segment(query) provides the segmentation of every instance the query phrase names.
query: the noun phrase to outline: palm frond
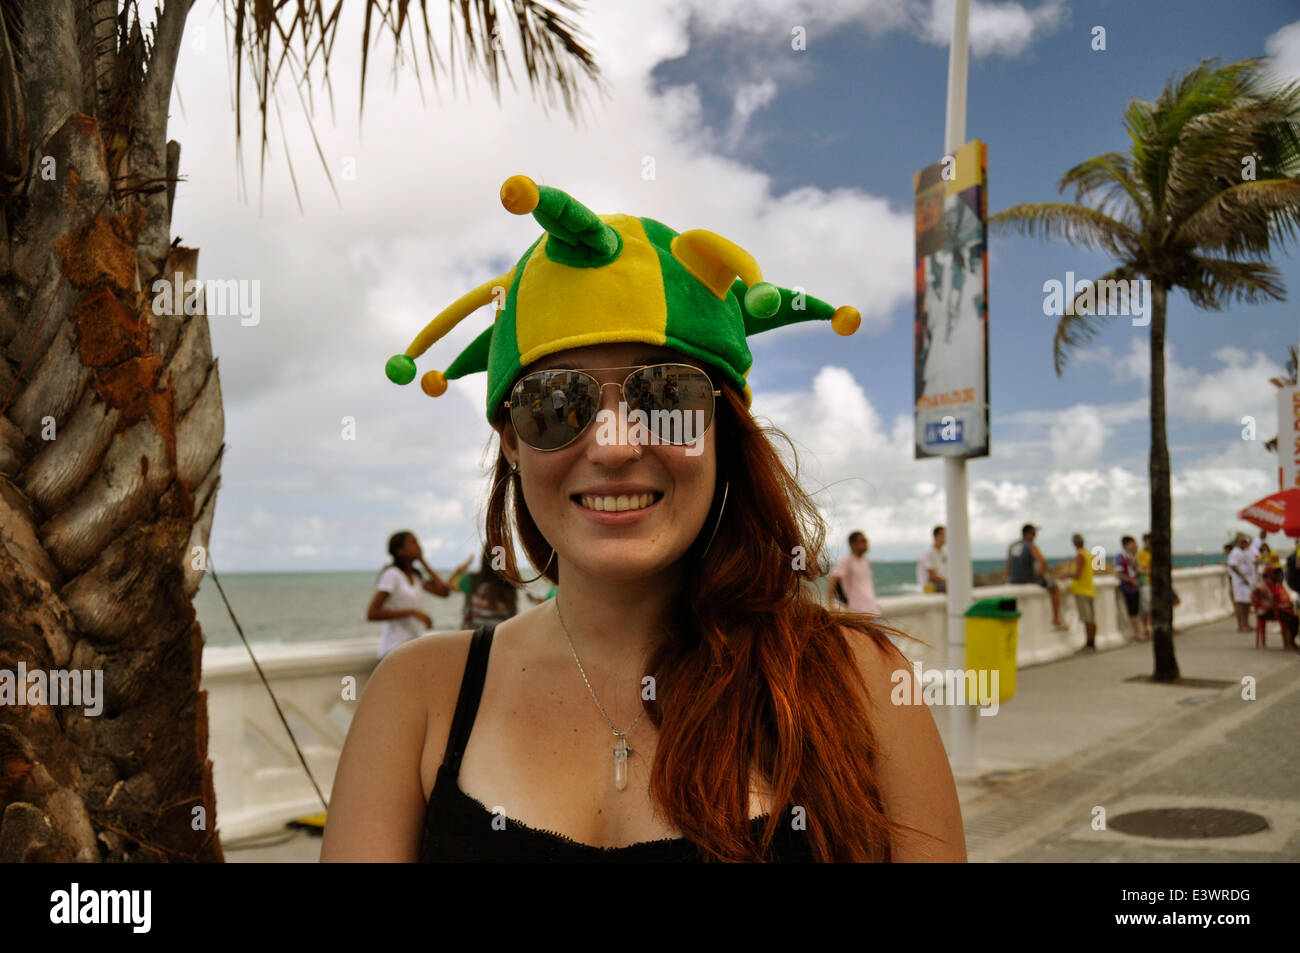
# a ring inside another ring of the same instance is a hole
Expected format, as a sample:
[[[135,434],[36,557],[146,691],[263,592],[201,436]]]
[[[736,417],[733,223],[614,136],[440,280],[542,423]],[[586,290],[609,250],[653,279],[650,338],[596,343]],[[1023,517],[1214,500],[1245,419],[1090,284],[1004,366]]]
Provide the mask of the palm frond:
[[[1292,240],[1300,227],[1300,178],[1240,182],[1209,196],[1201,207],[1184,220],[1178,230],[1178,236],[1203,250],[1221,252],[1233,259],[1245,254],[1267,254],[1272,241]]]
[[[1151,197],[1157,211],[1164,214],[1169,177],[1182,129],[1198,116],[1219,111],[1242,101],[1255,88],[1258,72],[1264,61],[1260,58],[1252,58],[1217,67],[1217,59],[1204,60],[1184,75],[1171,80],[1154,104],[1136,100],[1131,102],[1126,112],[1126,123],[1132,142],[1135,173]]]
[[[1096,337],[1114,315],[1092,312],[1084,313],[1079,310],[1081,295],[1076,295],[1066,313],[1059,319],[1053,342],[1054,369],[1058,377],[1063,375],[1070,355],[1074,350]],[[1094,289],[1101,281],[1129,281],[1141,277],[1126,265],[1121,265],[1106,273],[1093,284]]]
[[[1130,157],[1118,152],[1110,152],[1087,159],[1066,172],[1058,184],[1058,190],[1063,193],[1069,186],[1075,186],[1075,204],[1084,204],[1084,200],[1092,198],[1098,210],[1135,224],[1145,221],[1149,215],[1150,201],[1133,175]]]
[[[1254,261],[1239,261],[1192,254],[1189,258],[1187,270],[1178,283],[1196,306],[1212,310],[1220,310],[1232,300],[1253,304],[1268,300],[1285,300],[1285,292],[1278,270],[1269,263]]]
[[[266,123],[274,91],[285,65],[309,93],[316,70],[329,90],[329,71],[343,0],[223,0],[234,39],[236,136],[243,138],[242,78],[245,59],[254,74],[263,161],[268,144]],[[578,119],[586,80],[600,90],[600,74],[592,52],[583,43],[578,25],[568,16],[583,9],[575,0],[509,0],[532,93],[545,108],[560,97],[568,114]],[[447,0],[451,59],[450,72],[455,85],[457,39],[465,43],[463,66],[467,85],[471,72],[482,71],[499,101],[501,67],[514,82],[499,36],[500,24],[496,0]],[[388,34],[393,42],[395,57],[400,59],[403,39],[418,30],[423,33],[434,82],[443,66],[427,16],[427,0],[420,0],[420,17],[411,16],[410,0],[355,0],[364,3],[361,48],[360,99],[363,107],[372,43],[380,32]]]
[[[1251,180],[1293,178],[1300,172],[1300,93],[1285,90],[1278,95],[1226,107],[1220,111],[1199,116],[1182,128],[1171,162],[1164,205],[1175,222],[1201,206],[1216,193]]]
[[[1012,206],[989,218],[989,224],[997,229],[1011,228],[1027,236],[1048,239],[1062,239],[1072,244],[1080,245],[1121,258],[1134,254],[1140,246],[1138,235],[1130,226],[1096,209],[1067,203],[1031,203]]]

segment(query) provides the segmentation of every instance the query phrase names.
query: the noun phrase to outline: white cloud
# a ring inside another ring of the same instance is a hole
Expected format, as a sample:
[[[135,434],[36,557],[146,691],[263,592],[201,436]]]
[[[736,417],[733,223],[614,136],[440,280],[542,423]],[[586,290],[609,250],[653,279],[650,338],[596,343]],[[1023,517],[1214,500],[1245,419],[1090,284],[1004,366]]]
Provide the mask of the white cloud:
[[[1080,404],[1058,413],[1050,432],[1050,443],[1053,460],[1057,465],[1065,467],[1083,466],[1102,457],[1109,431],[1096,408],[1085,404]]]
[[[1026,411],[995,421],[995,456],[970,462],[968,507],[973,553],[1001,555],[1026,521],[1041,524],[1040,546],[1050,555],[1069,552],[1069,535],[1080,531],[1089,543],[1113,551],[1121,535],[1141,533],[1149,526],[1148,477],[1144,466],[1121,466],[1108,462],[1108,441],[1124,433],[1145,432],[1145,400],[1133,404],[1079,405],[1064,411]],[[829,524],[831,547],[844,548],[839,541],[854,527],[867,532],[877,559],[911,559],[923,549],[929,526],[947,521],[940,462],[913,459],[911,420],[905,414],[886,426],[859,381],[843,368],[827,367],[820,372],[809,392],[756,393],[753,412],[768,418],[796,443],[805,486],[819,489],[817,500]],[[1173,478],[1175,548],[1180,551],[1214,550],[1227,528],[1238,526],[1235,512],[1269,490],[1274,461],[1255,444],[1236,443],[1196,457],[1178,468]],[[1015,442],[1002,438],[997,429],[1012,430],[1024,438]]]
[[[732,34],[739,31],[749,33],[779,32],[788,36],[795,27],[805,28],[809,49],[813,49],[819,36],[851,24],[878,36],[896,31],[907,32],[934,45],[947,46],[951,37],[954,0],[689,0],[695,25],[706,32]],[[976,2],[971,5],[969,35],[971,52],[976,58],[993,55],[1009,57],[1019,55],[1036,39],[1063,26],[1067,12],[1064,0],[1048,0],[1034,7],[1018,2]]]
[[[1169,417],[1239,425],[1243,416],[1255,416],[1261,431],[1270,431],[1270,422],[1276,419],[1275,389],[1269,379],[1284,374],[1281,365],[1262,352],[1249,352],[1234,346],[1224,346],[1213,351],[1210,356],[1219,365],[1205,371],[1178,363],[1173,346],[1166,345],[1166,406]],[[1150,378],[1149,347],[1145,341],[1134,338],[1127,353],[1112,359],[1111,367],[1118,379],[1148,382]]]
[[[758,82],[741,84],[735,94],[733,102],[733,111],[725,142],[729,151],[733,151],[741,144],[749,122],[754,113],[770,104],[776,96],[778,87],[774,80],[769,77]]]
[[[1264,48],[1271,60],[1270,66],[1280,79],[1293,81],[1300,78],[1300,21],[1296,21],[1281,28],[1266,39]]]

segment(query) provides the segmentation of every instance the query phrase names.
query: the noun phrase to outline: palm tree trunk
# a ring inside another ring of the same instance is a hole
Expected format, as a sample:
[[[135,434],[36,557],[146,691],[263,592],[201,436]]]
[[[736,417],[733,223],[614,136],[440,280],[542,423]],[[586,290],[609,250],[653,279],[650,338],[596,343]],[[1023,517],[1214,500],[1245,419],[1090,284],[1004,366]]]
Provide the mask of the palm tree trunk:
[[[1150,454],[1149,461],[1150,495],[1151,569],[1154,670],[1153,679],[1158,682],[1171,682],[1179,679],[1179,670],[1174,652],[1172,626],[1172,573],[1170,464],[1166,430],[1165,343],[1167,304],[1167,289],[1158,282],[1152,282],[1152,316],[1150,328]]]
[[[170,0],[163,7],[147,61],[142,43],[123,46],[112,27],[116,4],[102,0],[18,0],[6,29],[21,32],[14,56],[0,55],[0,88],[16,91],[21,102],[0,112],[3,170],[25,170],[0,181],[0,606],[0,669],[102,673],[102,713],[89,714],[84,706],[0,706],[0,861],[220,860],[204,695],[199,689],[202,639],[190,601],[201,579],[215,501],[224,428],[219,382],[205,315],[155,315],[151,287],[158,276],[194,276],[197,251],[171,246],[167,169],[178,153],[165,139],[165,120],[176,53],[191,0]]]

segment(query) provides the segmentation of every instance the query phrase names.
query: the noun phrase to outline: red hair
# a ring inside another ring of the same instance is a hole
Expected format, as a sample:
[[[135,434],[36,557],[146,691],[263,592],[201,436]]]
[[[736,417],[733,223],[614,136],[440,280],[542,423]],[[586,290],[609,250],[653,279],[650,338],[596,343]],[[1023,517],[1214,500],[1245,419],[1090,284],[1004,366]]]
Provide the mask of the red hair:
[[[718,491],[699,537],[683,557],[693,569],[685,574],[668,622],[674,636],[651,659],[657,699],[643,703],[660,733],[650,779],[650,796],[667,820],[700,847],[707,860],[760,861],[782,822],[783,807],[803,807],[814,858],[825,861],[890,860],[895,826],[884,813],[875,768],[879,751],[864,702],[867,691],[845,629],[890,650],[886,627],[864,614],[828,610],[818,598],[814,580],[827,573],[822,552],[826,529],[816,505],[778,455],[768,434],[784,437],[778,430],[759,427],[737,392],[724,384],[714,420]],[[517,578],[511,522],[532,564],[545,567],[553,552],[534,522],[503,453],[499,452],[487,512],[487,544],[503,546],[509,574]],[[769,786],[775,809],[757,846],[749,834],[750,780],[755,768]],[[723,516],[710,546],[724,483],[729,483]],[[558,584],[558,566],[552,561],[544,576]]]

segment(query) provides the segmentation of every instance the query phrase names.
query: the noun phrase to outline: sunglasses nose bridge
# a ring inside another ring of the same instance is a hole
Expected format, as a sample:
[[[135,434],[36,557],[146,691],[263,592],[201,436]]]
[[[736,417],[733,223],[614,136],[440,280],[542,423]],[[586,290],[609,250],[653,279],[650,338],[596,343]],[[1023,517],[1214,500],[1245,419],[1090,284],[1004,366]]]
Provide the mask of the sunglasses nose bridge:
[[[622,380],[598,383],[600,398],[597,405],[602,409],[608,409],[617,413],[619,403],[624,400],[625,394]],[[613,398],[606,400],[606,388],[614,388]]]

